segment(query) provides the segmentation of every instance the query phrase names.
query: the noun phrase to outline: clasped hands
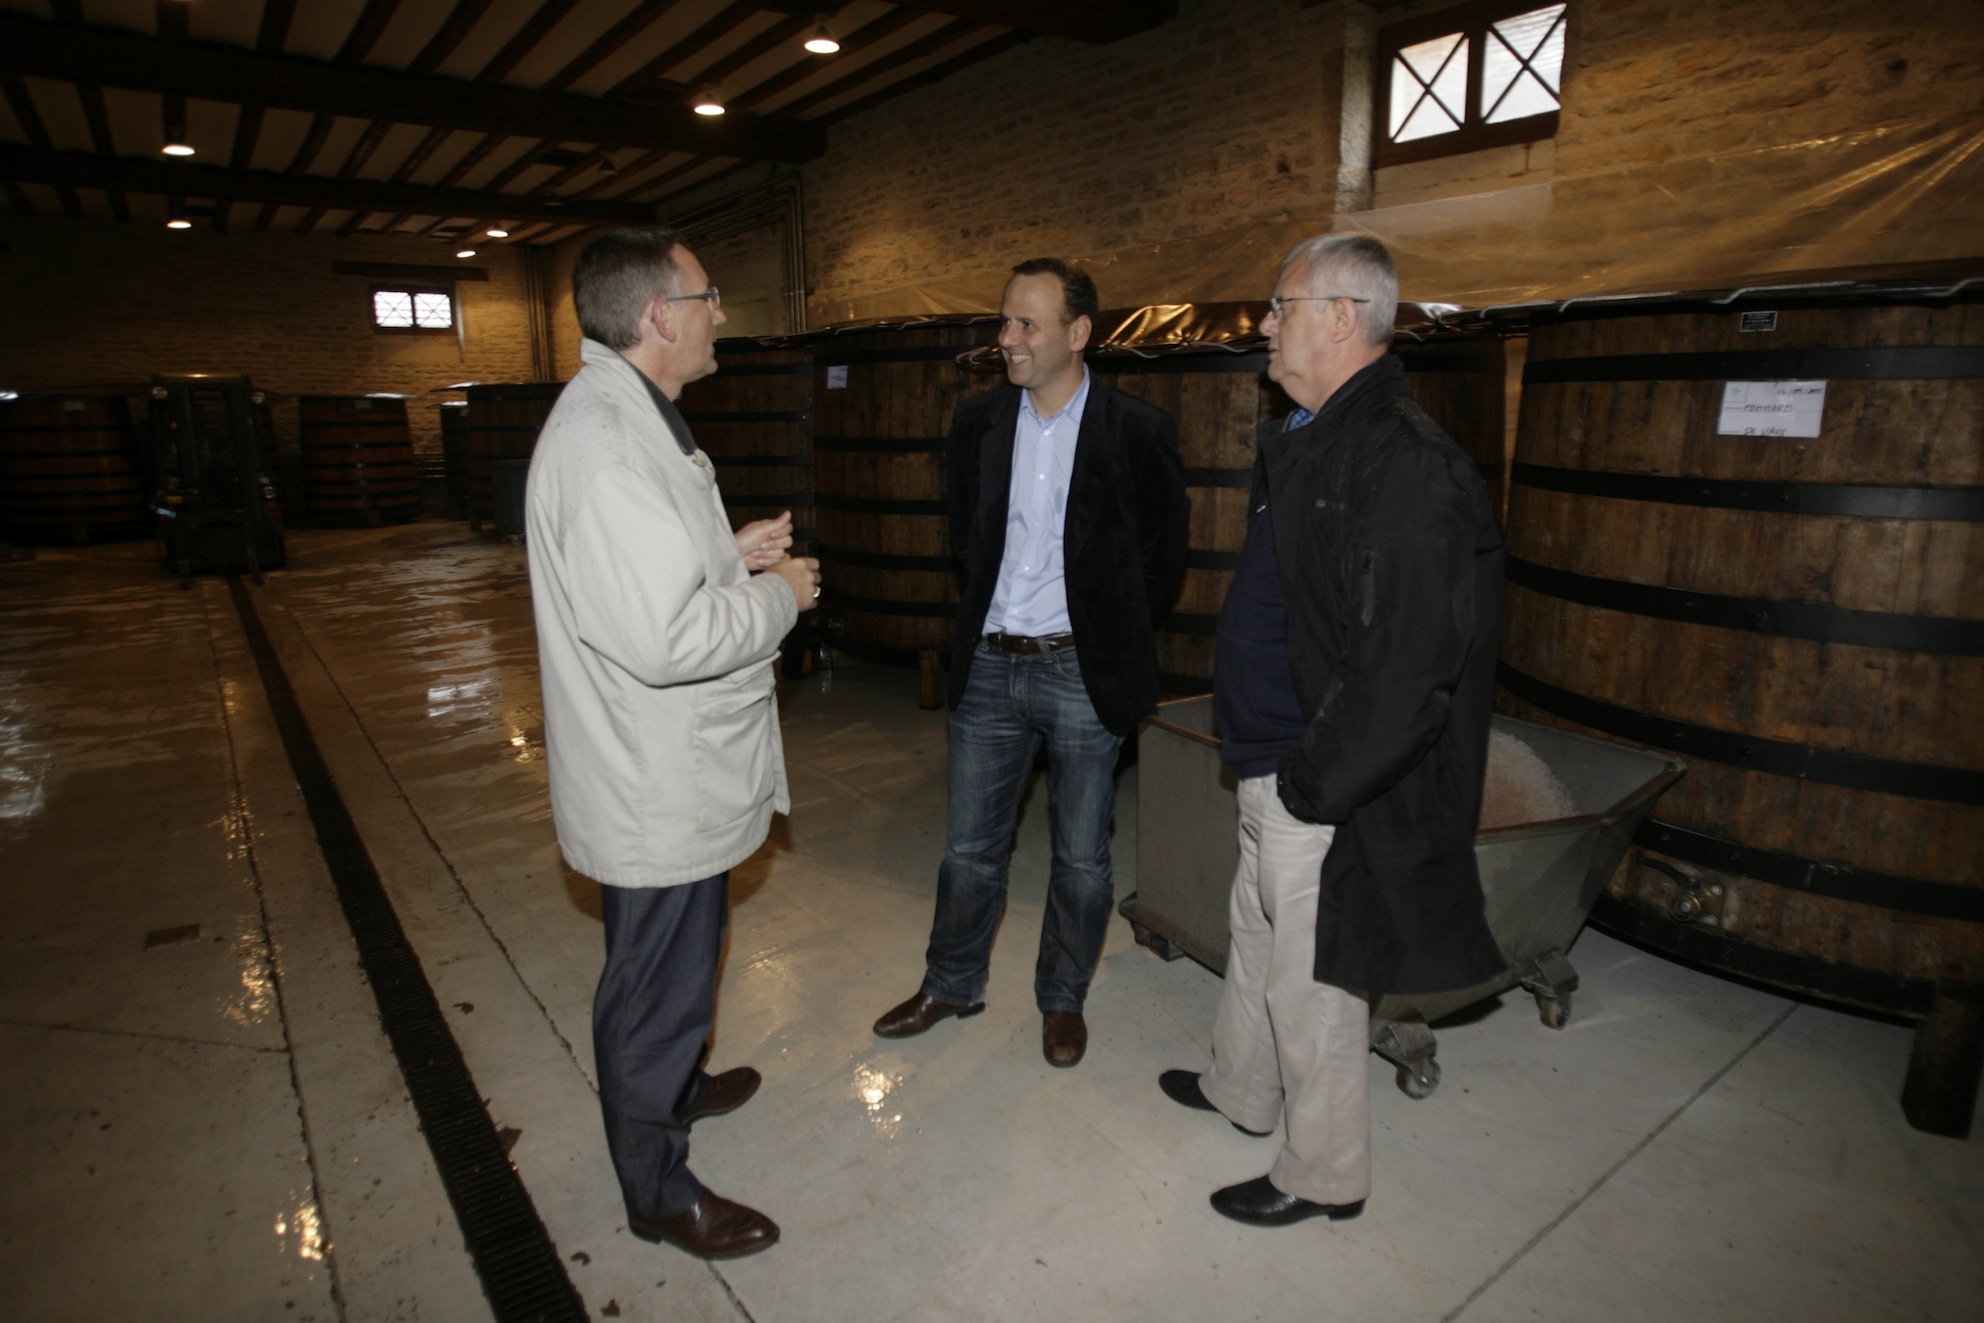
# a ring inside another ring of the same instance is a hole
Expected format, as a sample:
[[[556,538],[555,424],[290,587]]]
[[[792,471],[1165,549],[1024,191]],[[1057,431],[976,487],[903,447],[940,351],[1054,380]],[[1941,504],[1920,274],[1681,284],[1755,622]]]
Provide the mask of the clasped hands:
[[[765,571],[783,580],[791,590],[800,611],[811,609],[820,595],[820,575],[817,560],[809,557],[791,557],[787,550],[793,543],[791,513],[789,509],[774,519],[754,521],[735,531],[734,537],[740,556],[750,572]]]

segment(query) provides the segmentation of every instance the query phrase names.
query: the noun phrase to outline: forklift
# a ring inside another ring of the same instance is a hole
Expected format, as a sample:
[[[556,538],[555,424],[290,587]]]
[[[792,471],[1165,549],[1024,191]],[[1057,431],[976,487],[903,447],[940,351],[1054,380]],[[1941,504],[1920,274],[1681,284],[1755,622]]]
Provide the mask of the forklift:
[[[197,573],[249,574],[260,584],[262,571],[281,567],[287,558],[281,511],[272,477],[273,438],[264,436],[266,413],[259,408],[266,400],[246,375],[162,374],[153,376],[150,416],[152,463],[158,493],[155,508],[163,569],[178,575],[185,589]]]

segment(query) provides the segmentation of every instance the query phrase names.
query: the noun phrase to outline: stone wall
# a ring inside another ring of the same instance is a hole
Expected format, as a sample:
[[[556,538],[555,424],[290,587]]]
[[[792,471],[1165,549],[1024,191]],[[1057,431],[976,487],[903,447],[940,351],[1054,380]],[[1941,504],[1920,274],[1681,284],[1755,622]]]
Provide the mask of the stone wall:
[[[1279,253],[1301,235],[1333,228],[1371,230],[1395,245],[1413,295],[1469,301],[1701,281],[1833,265],[1858,267],[1984,253],[1967,195],[1980,180],[1975,143],[1984,129],[1984,31],[1974,0],[1924,0],[1901,11],[1848,0],[1573,0],[1560,131],[1556,140],[1378,170],[1364,210],[1347,210],[1338,171],[1347,27],[1371,12],[1354,0],[1181,0],[1176,21],[1105,47],[1041,38],[832,127],[827,156],[805,167],[811,321],[993,307],[1010,263],[1044,251],[1077,258],[1096,272],[1106,304],[1260,297]],[[1394,21],[1446,7],[1438,2],[1386,6],[1374,21]]]

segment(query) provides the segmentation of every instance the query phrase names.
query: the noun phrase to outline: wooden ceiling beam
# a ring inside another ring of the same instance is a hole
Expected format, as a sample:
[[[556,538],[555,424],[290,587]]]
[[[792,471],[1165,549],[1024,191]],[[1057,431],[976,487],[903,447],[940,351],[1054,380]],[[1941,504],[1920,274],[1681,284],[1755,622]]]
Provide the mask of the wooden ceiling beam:
[[[608,200],[543,198],[466,189],[445,189],[361,179],[340,180],[267,171],[238,171],[223,167],[128,156],[108,160],[90,153],[42,151],[14,144],[0,144],[0,179],[65,187],[116,188],[147,194],[173,194],[267,204],[270,208],[288,205],[329,209],[354,209],[450,217],[498,214],[522,220],[640,224],[652,221],[653,209],[643,204]]]
[[[505,44],[477,76],[479,82],[499,82],[530,54],[550,31],[576,6],[578,0],[547,0]]]
[[[763,7],[754,0],[734,0],[729,5],[674,45],[649,61],[611,89],[607,95],[617,97],[634,88],[658,78],[666,69],[693,57],[758,14]]]
[[[8,71],[0,74],[0,87],[17,121],[33,146],[43,151],[52,150],[53,143],[25,81],[18,73]],[[65,213],[73,219],[82,215],[79,199],[70,183],[56,182],[55,190]]]
[[[270,56],[209,41],[168,41],[113,29],[65,27],[48,21],[0,14],[0,46],[20,73],[143,90],[329,114],[568,141],[677,149],[797,163],[813,159],[824,151],[825,131],[814,125],[735,113],[713,121],[682,107],[627,106],[567,93],[551,93],[360,65],[341,65],[295,56]]]
[[[1059,0],[893,0],[904,8],[933,12],[1016,29],[1036,35],[1058,36],[1091,43],[1110,43],[1128,35],[1154,28],[1176,17],[1177,0],[1081,0],[1080,4]]]
[[[833,66],[810,53],[808,57],[739,95],[731,104],[734,108],[745,109],[761,104],[787,89]],[[842,49],[847,58],[858,58],[863,48],[884,40],[923,16],[918,10],[898,7],[842,38]]]
[[[855,69],[843,77],[816,89],[782,108],[783,114],[799,114],[854,90],[881,74],[928,57],[949,46],[982,26],[972,20],[958,19],[923,37]]]

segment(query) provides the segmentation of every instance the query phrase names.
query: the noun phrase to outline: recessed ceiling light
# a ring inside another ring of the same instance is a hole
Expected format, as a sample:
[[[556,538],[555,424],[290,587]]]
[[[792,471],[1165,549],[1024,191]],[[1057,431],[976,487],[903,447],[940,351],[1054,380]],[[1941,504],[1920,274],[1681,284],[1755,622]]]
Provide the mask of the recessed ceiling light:
[[[457,258],[472,258],[476,256],[476,250],[472,249],[462,249],[455,254]]]
[[[831,54],[840,51],[840,44],[831,34],[823,17],[817,25],[815,31],[804,44],[804,49],[817,54]]]
[[[194,155],[196,149],[190,145],[177,141],[172,141],[164,145],[162,149],[163,153],[170,156],[185,157]]]
[[[695,113],[706,116],[722,116],[725,112],[725,108],[715,88],[706,88],[697,94],[693,106]]]
[[[180,217],[175,217],[170,219],[165,223],[168,229],[180,230],[189,229],[193,226],[191,221]]]
[[[501,239],[509,236],[509,230],[498,227],[492,227],[485,231],[486,237]]]

